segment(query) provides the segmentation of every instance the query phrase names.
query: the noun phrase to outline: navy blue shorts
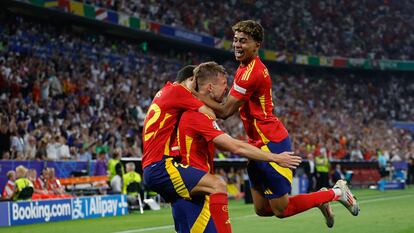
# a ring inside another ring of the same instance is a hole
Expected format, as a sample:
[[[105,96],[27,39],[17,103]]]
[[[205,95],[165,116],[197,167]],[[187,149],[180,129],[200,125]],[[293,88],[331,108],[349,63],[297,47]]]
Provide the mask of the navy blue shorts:
[[[250,180],[251,187],[263,191],[265,197],[268,199],[278,198],[290,192],[291,191],[292,175],[292,170],[288,168],[284,168],[273,162],[266,162],[250,160],[247,169]],[[291,144],[289,136],[280,142],[270,142],[261,148],[262,150],[275,153],[281,153],[287,151],[291,151]]]
[[[217,231],[209,210],[209,196],[202,197],[198,197],[194,198],[190,201],[182,199],[178,199],[178,200],[172,203],[172,212],[174,220],[175,225],[175,229],[177,233],[188,233],[192,232],[209,233],[217,233]]]
[[[181,164],[173,160],[173,158],[169,157],[145,167],[143,171],[143,176],[144,182],[150,190],[154,191],[158,193],[163,197],[165,201],[172,202],[180,198],[191,200],[190,195],[191,190],[196,186],[201,179],[206,173],[206,172],[190,166]]]

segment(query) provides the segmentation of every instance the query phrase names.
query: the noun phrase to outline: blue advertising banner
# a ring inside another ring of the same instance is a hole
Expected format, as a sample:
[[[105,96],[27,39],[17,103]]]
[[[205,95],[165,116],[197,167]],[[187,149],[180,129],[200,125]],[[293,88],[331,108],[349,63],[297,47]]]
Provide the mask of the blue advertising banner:
[[[125,195],[106,195],[104,196],[95,196],[74,198],[47,200],[32,201],[14,202],[0,202],[0,226],[8,226],[60,221],[103,217],[124,215],[128,214],[128,205]]]
[[[109,195],[105,196],[96,196],[90,197],[72,198],[72,220],[78,219],[93,218],[112,216],[124,215],[128,213],[128,208],[127,201],[124,195]]]
[[[0,202],[0,226],[8,226],[10,225],[9,214],[9,202]]]
[[[183,39],[201,44],[208,45],[206,46],[214,47],[215,43],[213,37],[205,36],[204,36],[200,34],[184,30],[179,29],[175,29],[175,28],[163,25],[161,25],[159,30],[160,34],[171,36],[176,38]]]
[[[10,220],[11,225],[19,225],[37,223],[50,222],[68,220],[72,219],[71,206],[71,199],[59,199],[57,200],[31,201],[17,202],[10,202],[10,209],[9,214]]]

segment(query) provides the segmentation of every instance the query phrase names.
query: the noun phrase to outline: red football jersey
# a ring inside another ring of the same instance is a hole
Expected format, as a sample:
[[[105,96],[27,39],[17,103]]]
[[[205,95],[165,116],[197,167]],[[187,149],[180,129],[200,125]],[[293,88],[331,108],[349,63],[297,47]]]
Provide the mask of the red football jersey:
[[[143,148],[142,167],[144,168],[149,165],[162,159],[164,155],[170,155],[170,149],[176,139],[176,135],[175,131],[178,120],[182,113],[187,110],[192,110],[196,111],[204,104],[191,94],[190,90],[179,84],[175,84],[167,83],[155,96],[152,103],[149,108],[144,122],[143,135],[142,133]]]
[[[214,173],[213,163],[214,153],[214,145],[212,141],[214,138],[224,133],[219,128],[214,120],[208,116],[202,113],[193,111],[186,111],[182,116],[179,123],[178,132],[178,140],[180,149],[180,153],[182,157],[181,163],[192,166],[210,173]]]
[[[240,65],[237,70],[234,79],[233,85],[230,91],[230,94],[238,99],[246,101],[244,105],[239,110],[241,119],[249,139],[249,143],[259,147],[266,144],[270,141],[275,142],[279,142],[288,136],[288,133],[282,122],[273,114],[272,87],[272,83],[271,78],[267,69],[258,56],[246,66]]]

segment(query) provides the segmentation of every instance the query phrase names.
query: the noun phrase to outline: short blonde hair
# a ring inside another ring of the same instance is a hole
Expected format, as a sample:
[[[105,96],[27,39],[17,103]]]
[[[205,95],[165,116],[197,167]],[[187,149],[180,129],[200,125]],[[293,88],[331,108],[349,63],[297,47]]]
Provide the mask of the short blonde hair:
[[[27,174],[28,169],[22,165],[21,165],[17,167],[16,168],[16,174],[18,178],[25,177]]]
[[[213,81],[219,74],[223,74],[226,75],[226,73],[225,68],[221,65],[220,65],[213,61],[210,61],[199,64],[194,70],[194,75],[197,81],[197,86],[199,87],[210,81]]]
[[[15,177],[16,172],[12,170],[11,170],[7,172],[7,176],[9,180],[13,174]]]

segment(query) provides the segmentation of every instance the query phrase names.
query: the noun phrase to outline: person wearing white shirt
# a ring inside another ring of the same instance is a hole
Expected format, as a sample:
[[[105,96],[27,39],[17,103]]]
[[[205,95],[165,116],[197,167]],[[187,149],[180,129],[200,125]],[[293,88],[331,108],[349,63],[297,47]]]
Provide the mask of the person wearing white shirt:
[[[64,137],[60,136],[57,136],[56,141],[56,145],[55,143],[57,154],[57,158],[60,160],[67,160],[71,158],[70,151],[69,152],[69,147],[70,146],[66,145],[66,141]]]
[[[111,192],[113,194],[121,194],[122,190],[123,183],[122,176],[122,164],[120,163],[118,163],[115,168],[116,172],[116,175],[112,178],[110,182],[111,188],[112,189]]]

